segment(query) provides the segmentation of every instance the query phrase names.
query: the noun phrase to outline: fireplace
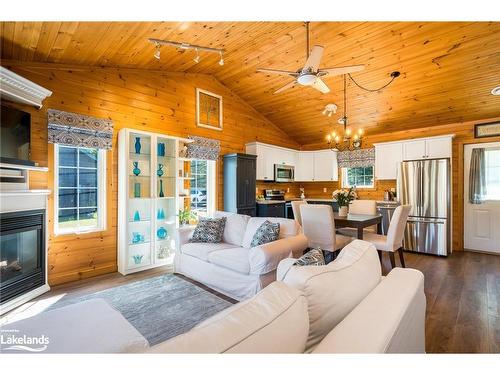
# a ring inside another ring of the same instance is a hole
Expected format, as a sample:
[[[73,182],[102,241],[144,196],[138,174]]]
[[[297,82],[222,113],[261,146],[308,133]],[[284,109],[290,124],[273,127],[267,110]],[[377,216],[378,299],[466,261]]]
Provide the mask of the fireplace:
[[[30,210],[28,211],[21,211],[0,213],[0,303],[5,303],[40,287],[46,284],[45,249],[45,210]]]

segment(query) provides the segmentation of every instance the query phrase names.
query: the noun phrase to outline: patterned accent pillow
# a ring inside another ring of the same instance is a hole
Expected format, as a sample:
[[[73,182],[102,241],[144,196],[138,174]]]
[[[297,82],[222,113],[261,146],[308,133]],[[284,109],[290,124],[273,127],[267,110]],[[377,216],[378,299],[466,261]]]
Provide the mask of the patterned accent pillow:
[[[194,231],[192,238],[190,242],[205,243],[221,243],[223,235],[226,222],[226,217],[222,217],[220,218],[200,218],[200,219]]]
[[[306,253],[299,258],[294,264],[294,265],[301,266],[310,266],[308,265],[319,266],[324,265],[326,264],[322,250],[318,248],[315,248]]]
[[[280,223],[273,223],[266,219],[260,226],[255,233],[252,239],[251,243],[251,247],[259,246],[264,244],[278,240],[280,231]]]

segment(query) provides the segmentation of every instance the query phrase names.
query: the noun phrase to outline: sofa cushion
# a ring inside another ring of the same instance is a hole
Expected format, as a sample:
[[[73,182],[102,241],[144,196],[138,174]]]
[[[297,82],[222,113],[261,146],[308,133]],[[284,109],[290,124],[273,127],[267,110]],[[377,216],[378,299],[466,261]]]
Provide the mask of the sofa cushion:
[[[151,348],[148,352],[159,353],[303,353],[308,331],[307,302],[300,291],[279,282],[274,282],[250,299],[235,305],[206,320],[188,332]]]
[[[226,223],[222,239],[222,242],[228,243],[237,246],[241,246],[245,232],[250,216],[227,212],[221,211],[215,211],[214,218],[226,217]]]
[[[313,249],[309,251],[303,255],[298,259],[296,261],[293,265],[300,266],[308,266],[312,265],[317,266],[325,265],[325,261],[323,253],[321,249],[317,248],[318,249]]]
[[[221,242],[222,243],[188,243],[181,246],[181,253],[192,256],[204,261],[208,261],[208,257],[211,252],[225,249],[234,248],[234,245]]]
[[[268,220],[265,220],[257,230],[254,235],[251,242],[251,247],[259,246],[267,243],[275,241],[279,239],[280,225],[279,223],[272,223]]]
[[[244,236],[242,244],[243,247],[250,248],[253,237],[255,233],[262,224],[267,220],[273,223],[280,223],[280,229],[279,238],[285,238],[297,235],[301,232],[300,226],[296,221],[292,219],[280,218],[274,218],[270,217],[266,218],[260,217],[251,217],[248,222],[248,224]]]
[[[381,267],[377,252],[373,245],[365,241],[355,240],[342,250],[336,260],[324,266],[291,266],[286,273],[281,270],[281,263],[278,268],[278,276],[287,284],[303,291],[308,301],[310,328],[307,346],[307,350],[311,350],[375,288],[381,280]],[[291,263],[288,259],[282,263]]]
[[[208,254],[208,261],[213,264],[226,268],[230,269],[237,272],[245,274],[249,274],[250,271],[249,254],[250,249],[239,247],[237,248],[233,248],[215,251]]]
[[[220,243],[222,240],[226,220],[225,216],[220,218],[200,218],[200,219],[195,229],[190,242],[203,243]]]

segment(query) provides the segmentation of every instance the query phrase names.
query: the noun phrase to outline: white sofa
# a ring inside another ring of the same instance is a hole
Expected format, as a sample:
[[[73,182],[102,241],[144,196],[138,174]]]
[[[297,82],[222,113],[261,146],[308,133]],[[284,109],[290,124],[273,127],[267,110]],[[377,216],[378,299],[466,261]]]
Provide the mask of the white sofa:
[[[240,301],[252,297],[264,287],[276,280],[276,270],[280,261],[291,256],[300,256],[307,247],[308,242],[306,237],[302,234],[301,227],[294,220],[281,218],[264,218],[217,211],[213,217],[227,217],[222,243],[193,243],[189,242],[195,227],[185,227],[178,230],[178,248],[175,257],[175,272],[200,282],[228,296]],[[279,240],[251,248],[251,243],[254,233],[265,220],[281,224]]]
[[[395,268],[385,277],[381,276],[377,252],[374,246],[364,241],[356,240],[344,248],[335,261],[326,266],[293,266],[294,259],[283,260],[278,267],[278,278],[282,280],[272,283],[252,298],[229,308],[203,322],[188,332],[151,348],[146,352],[153,353],[301,353],[305,352],[320,353],[425,353],[425,309],[424,280],[422,272],[412,269]]]

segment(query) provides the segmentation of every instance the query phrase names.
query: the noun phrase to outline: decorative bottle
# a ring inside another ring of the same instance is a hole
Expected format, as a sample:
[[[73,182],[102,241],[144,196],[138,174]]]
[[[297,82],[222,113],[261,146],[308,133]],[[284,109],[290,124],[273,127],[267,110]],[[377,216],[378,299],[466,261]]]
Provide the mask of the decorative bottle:
[[[163,164],[159,164],[158,167],[157,173],[158,177],[161,177],[164,173],[163,168]]]
[[[160,178],[160,186],[159,197],[164,197],[163,186],[163,182]]]
[[[133,173],[135,176],[139,176],[139,175],[141,171],[138,167],[138,162],[136,161],[133,162],[134,170],[133,168]]]
[[[140,137],[136,137],[135,140],[135,152],[136,154],[140,154],[141,148]]]
[[[141,196],[141,184],[137,182],[135,183],[134,184],[134,197],[136,198],[140,198]]]

